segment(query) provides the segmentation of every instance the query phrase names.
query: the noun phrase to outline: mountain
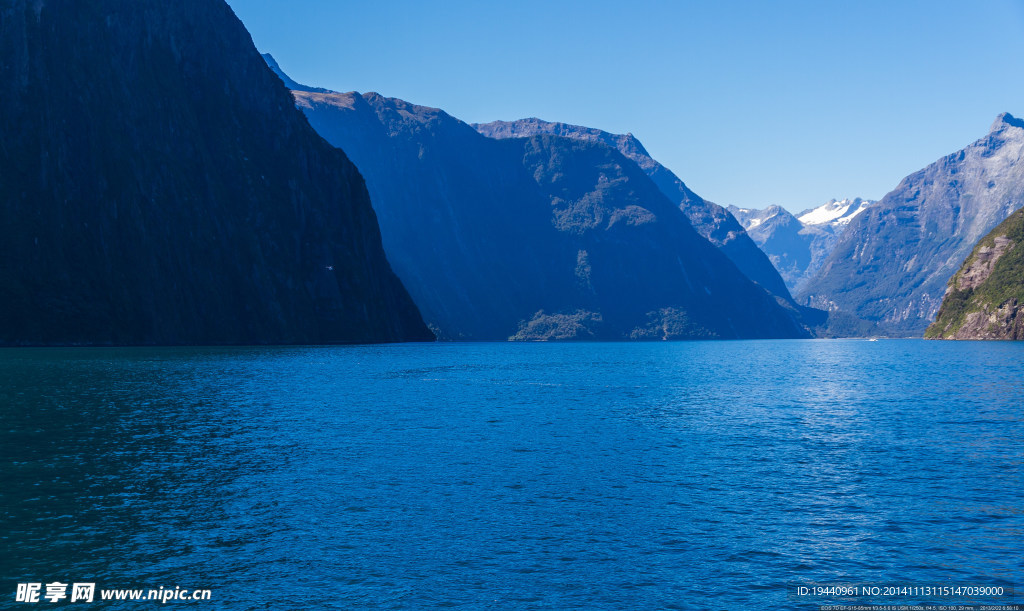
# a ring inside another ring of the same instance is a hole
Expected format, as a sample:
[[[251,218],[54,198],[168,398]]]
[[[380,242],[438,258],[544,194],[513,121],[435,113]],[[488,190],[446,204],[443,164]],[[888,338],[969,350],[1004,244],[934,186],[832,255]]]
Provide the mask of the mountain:
[[[798,293],[798,300],[811,306],[840,310],[876,324],[882,333],[919,336],[935,316],[943,296],[945,286],[978,241],[1024,203],[1024,122],[1006,113],[998,116],[987,136],[909,176],[880,201],[852,219],[818,273]]]
[[[767,255],[791,291],[798,292],[807,280],[816,273],[837,242],[838,236],[852,219],[876,202],[859,198],[839,200],[832,200],[816,208],[806,210],[795,216],[779,206],[770,206],[762,210],[738,208],[730,205],[727,209],[735,216],[753,240]]]
[[[826,234],[818,229],[809,229],[793,215],[779,206],[774,205],[762,210],[752,209],[741,209],[730,205],[728,209],[741,224],[752,239],[768,257],[790,289],[795,291],[813,261],[812,246]]]
[[[876,202],[859,198],[838,200],[833,199],[818,207],[806,210],[797,215],[798,220],[805,225],[812,226],[825,226],[833,228],[844,227],[855,217]]]
[[[99,344],[219,344],[365,342],[432,339],[413,302],[389,267],[363,179],[345,155],[322,140],[293,105],[291,95],[263,62],[242,24],[223,1],[106,0],[98,2],[8,0],[0,6],[0,137],[0,343],[8,345]]]
[[[672,172],[652,158],[640,142],[631,134],[615,134],[592,128],[531,118],[514,121],[498,121],[482,124],[472,124],[473,128],[488,137],[500,139],[550,134],[578,140],[603,143],[615,149],[634,162],[647,174],[665,196],[685,213],[694,229],[718,248],[749,278],[774,294],[794,305],[793,299],[783,280],[766,256],[750,238],[734,217],[724,207],[705,200],[692,191]]]
[[[925,337],[944,339],[991,339],[1024,340],[1024,208],[1018,210],[985,236],[973,249],[958,271],[949,281],[947,291],[934,323],[926,329]]]
[[[687,220],[637,165],[606,144],[547,135],[499,140],[488,138],[443,111],[373,94],[293,91],[296,103],[324,139],[346,150],[364,175],[380,221],[386,252],[429,323],[442,338],[478,340],[800,337],[807,334],[772,296],[749,280],[717,249],[694,231]]]

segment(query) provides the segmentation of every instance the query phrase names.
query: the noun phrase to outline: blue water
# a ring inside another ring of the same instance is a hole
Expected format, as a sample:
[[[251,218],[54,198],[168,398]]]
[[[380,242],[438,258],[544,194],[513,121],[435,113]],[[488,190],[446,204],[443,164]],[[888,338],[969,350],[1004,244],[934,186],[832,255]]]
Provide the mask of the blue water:
[[[98,588],[210,588],[211,601],[178,604],[204,609],[818,609],[787,595],[793,582],[910,582],[1024,585],[1024,343],[824,340],[591,344],[444,344],[340,347],[173,349],[10,349],[0,353],[0,597],[14,608],[57,607],[13,603],[17,582],[94,581]],[[150,601],[81,608],[153,608]]]

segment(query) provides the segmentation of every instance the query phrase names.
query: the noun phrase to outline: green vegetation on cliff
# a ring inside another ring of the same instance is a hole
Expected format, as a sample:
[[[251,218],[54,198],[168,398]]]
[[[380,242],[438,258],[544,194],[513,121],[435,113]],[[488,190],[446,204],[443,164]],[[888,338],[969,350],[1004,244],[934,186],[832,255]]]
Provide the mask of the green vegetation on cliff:
[[[926,338],[965,339],[1024,339],[1024,322],[1021,318],[1021,311],[1024,307],[1024,248],[1020,247],[1024,239],[1024,208],[1014,213],[979,241],[961,267],[949,282],[950,289],[944,299],[935,321],[925,332]]]

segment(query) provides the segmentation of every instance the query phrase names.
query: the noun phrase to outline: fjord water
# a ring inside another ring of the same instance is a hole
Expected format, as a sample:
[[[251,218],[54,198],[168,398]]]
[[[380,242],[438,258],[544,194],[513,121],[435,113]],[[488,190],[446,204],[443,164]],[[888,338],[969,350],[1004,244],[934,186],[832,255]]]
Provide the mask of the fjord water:
[[[330,347],[226,348],[15,349],[0,350],[0,528],[3,599],[11,601],[20,582],[96,582],[98,588],[210,588],[213,600],[185,605],[221,609],[397,608],[594,609],[817,609],[786,596],[793,582],[978,583],[1024,586],[1024,458],[1024,343],[825,340],[589,344],[444,344]],[[154,603],[121,603],[127,609]]]

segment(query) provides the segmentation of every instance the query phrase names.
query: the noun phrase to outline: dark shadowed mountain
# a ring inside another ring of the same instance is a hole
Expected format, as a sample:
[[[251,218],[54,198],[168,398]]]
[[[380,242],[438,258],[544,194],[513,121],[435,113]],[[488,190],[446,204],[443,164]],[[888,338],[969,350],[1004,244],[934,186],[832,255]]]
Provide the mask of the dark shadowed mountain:
[[[547,135],[499,140],[487,138],[444,112],[373,94],[295,92],[296,102],[323,137],[346,150],[366,178],[390,260],[429,322],[442,337],[457,339],[625,339],[795,337],[806,335],[788,311],[779,306],[771,295],[747,279],[722,253],[694,231],[687,220],[635,163],[605,144]]]
[[[688,188],[674,173],[652,158],[640,142],[631,134],[615,134],[592,128],[530,118],[514,121],[499,121],[483,124],[471,124],[480,133],[492,138],[530,137],[541,134],[551,134],[586,141],[603,143],[615,149],[634,162],[647,174],[664,195],[685,213],[694,229],[722,251],[748,277],[772,293],[789,302],[794,303],[785,283],[764,253],[757,247],[734,217],[723,207],[705,200]]]
[[[376,220],[362,179],[345,155],[322,140],[295,108],[290,94],[262,61],[243,26],[223,1],[106,0],[93,2],[10,0],[0,3],[0,136],[0,223],[5,229],[0,249],[0,344],[181,344],[359,342],[431,339],[418,311],[385,260]]]
[[[792,292],[798,292],[806,281],[816,273],[837,243],[838,237],[853,218],[875,202],[854,197],[854,199],[832,200],[821,206],[793,215],[782,207],[774,205],[761,210],[740,208],[729,206],[729,210],[743,226],[753,241],[765,252]]]
[[[948,289],[937,315],[936,321],[926,330],[926,337],[946,339],[999,339],[1024,340],[1024,207],[1003,221],[977,244],[956,274],[949,280]]]
[[[1005,113],[996,119],[989,134],[971,145],[905,178],[894,191],[853,219],[824,264],[798,295],[799,300],[812,306],[840,310],[877,324],[881,331],[894,335],[921,335],[937,312],[947,284],[976,243],[1024,203],[1024,122]]]

